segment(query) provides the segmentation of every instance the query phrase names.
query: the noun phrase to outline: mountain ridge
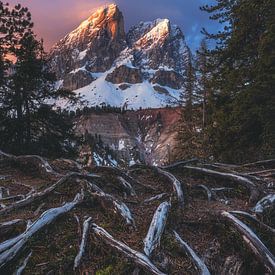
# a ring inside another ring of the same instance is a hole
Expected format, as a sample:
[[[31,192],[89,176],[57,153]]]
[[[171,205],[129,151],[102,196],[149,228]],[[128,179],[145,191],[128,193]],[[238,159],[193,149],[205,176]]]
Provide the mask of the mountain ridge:
[[[119,107],[126,106],[133,109],[144,108],[155,108],[178,105],[180,95],[183,89],[185,67],[189,57],[189,50],[182,32],[178,26],[172,25],[169,19],[157,19],[151,22],[142,22],[125,32],[123,15],[116,4],[112,4],[107,7],[102,7],[97,10],[77,28],[56,43],[50,53],[52,67],[57,75],[60,85],[81,95],[86,101],[86,106],[93,106],[106,104]]]

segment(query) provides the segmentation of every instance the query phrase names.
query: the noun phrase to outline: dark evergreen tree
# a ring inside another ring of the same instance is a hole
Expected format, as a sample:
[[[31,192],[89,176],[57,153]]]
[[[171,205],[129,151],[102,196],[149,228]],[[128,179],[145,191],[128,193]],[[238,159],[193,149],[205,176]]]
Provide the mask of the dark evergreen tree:
[[[182,101],[181,118],[178,130],[177,143],[175,150],[173,150],[173,154],[172,158],[175,160],[196,157],[204,158],[206,155],[204,145],[205,140],[202,129],[202,125],[201,121],[202,113],[201,108],[199,102],[201,98],[199,94],[200,91],[198,83],[198,77],[196,73],[196,69],[191,51],[189,51],[189,59],[186,71],[184,75],[185,83],[185,88],[181,97]]]
[[[205,33],[209,39],[214,39],[217,46],[210,52],[211,70],[212,76],[208,83],[212,90],[214,99],[212,107],[213,111],[209,131],[215,157],[228,161],[239,162],[267,157],[275,154],[275,146],[274,139],[275,129],[274,124],[275,88],[274,69],[275,65],[274,60],[275,45],[274,40],[275,35],[274,26],[275,2],[271,0],[236,0],[232,1],[224,0],[219,0],[215,6],[202,6],[203,10],[211,14],[211,18],[223,24],[223,30],[215,34]]]
[[[211,94],[208,87],[208,80],[210,76],[208,68],[208,61],[207,55],[208,51],[206,39],[202,39],[199,50],[197,51],[196,60],[197,83],[197,90],[198,96],[202,106],[202,116],[201,114],[202,120],[202,127],[204,131],[207,122],[208,107],[209,103]]]
[[[69,100],[74,100],[73,95],[67,91],[56,91],[55,86],[55,76],[50,71],[48,63],[43,48],[42,42],[38,41],[32,31],[31,16],[27,9],[23,8],[20,5],[9,11],[8,7],[4,8],[5,16],[1,16],[1,27],[2,31],[9,34],[5,36],[6,46],[3,46],[6,55],[11,55],[14,59],[14,64],[9,67],[9,70],[5,70],[4,81],[8,84],[2,89],[1,98],[1,112],[6,118],[0,121],[0,135],[1,133],[0,147],[5,150],[16,154],[33,153],[56,157],[64,154],[69,155],[74,152],[73,148],[76,143],[74,139],[72,122],[68,113],[64,112],[59,112],[54,104],[55,100],[61,97],[64,97]],[[16,17],[22,17],[27,19],[21,20]],[[22,24],[21,29],[15,24]],[[7,17],[9,20],[10,24],[6,24]],[[19,32],[11,32],[13,29]]]
[[[189,48],[188,55],[189,53],[188,60],[188,61],[186,69],[184,76],[184,84],[185,82],[184,89],[185,87],[184,92],[182,96],[182,100],[184,103],[184,108],[182,109],[183,113],[184,119],[187,123],[191,123],[193,114],[192,115],[193,107],[193,101],[195,89],[195,82],[196,80],[195,75],[195,71],[193,61],[193,56],[191,51]]]

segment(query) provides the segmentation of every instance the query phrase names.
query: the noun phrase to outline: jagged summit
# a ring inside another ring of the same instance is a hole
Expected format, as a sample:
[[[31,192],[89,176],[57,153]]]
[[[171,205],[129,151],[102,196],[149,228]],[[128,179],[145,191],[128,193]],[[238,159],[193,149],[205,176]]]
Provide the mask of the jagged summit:
[[[125,39],[124,20],[122,14],[116,5],[112,4],[107,7],[102,7],[97,10],[86,20],[80,24],[80,26],[67,35],[54,46],[50,54],[53,61],[53,65],[59,78],[63,77],[69,73],[74,69],[83,67],[84,66],[89,67],[89,70],[95,72],[103,72],[110,68],[114,61],[125,46]]]
[[[127,34],[125,32],[123,15],[116,4],[112,4],[98,9],[77,28],[67,35],[54,46],[50,55],[52,62],[52,66],[60,80],[60,84],[69,89],[74,90],[84,96],[91,105],[109,104],[113,106],[128,106],[135,109],[141,107],[163,107],[167,105],[176,105],[183,87],[183,76],[188,58],[188,50],[183,33],[178,26],[171,24],[170,19],[157,19],[151,22],[142,22],[131,28]]]

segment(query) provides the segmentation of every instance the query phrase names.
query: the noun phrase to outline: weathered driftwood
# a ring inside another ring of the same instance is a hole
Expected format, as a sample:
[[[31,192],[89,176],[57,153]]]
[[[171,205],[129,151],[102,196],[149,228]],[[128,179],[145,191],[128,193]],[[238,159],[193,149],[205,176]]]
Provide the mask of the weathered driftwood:
[[[265,214],[263,213],[269,210],[274,209],[275,209],[275,192],[274,194],[270,194],[266,196],[259,201],[258,201],[256,205],[252,210],[257,214]]]
[[[247,246],[256,256],[263,264],[266,268],[271,274],[275,272],[275,258],[273,255],[257,236],[250,228],[237,218],[233,215],[223,210],[222,215],[222,216],[226,218],[242,236],[242,237],[245,242]]]
[[[165,193],[161,193],[163,194],[159,194],[155,196],[149,198],[145,200],[144,201],[145,204],[149,203],[153,201],[159,200],[163,198],[169,194]]]
[[[123,177],[119,176],[117,177],[119,181],[120,182],[123,189],[127,194],[128,195],[132,196],[136,196],[136,193],[132,185],[126,180]]]
[[[111,204],[114,212],[119,214],[125,220],[128,225],[131,225],[135,227],[135,223],[130,210],[126,204],[122,202],[121,202],[111,195],[106,193],[102,190],[96,185],[90,182],[86,181],[87,185],[90,189],[90,194],[94,197],[95,197],[104,202]]]
[[[199,274],[206,275],[210,275],[210,273],[207,267],[204,263],[198,256],[190,246],[184,241],[182,239],[176,231],[174,231],[174,235],[176,240],[179,245],[187,255],[188,255],[195,266],[199,273]]]
[[[243,176],[241,176],[237,174],[220,172],[214,170],[198,167],[189,166],[185,166],[184,168],[189,170],[198,172],[205,175],[217,177],[225,179],[230,180],[239,184],[245,187],[250,190],[250,201],[252,202],[258,199],[260,193],[258,189],[256,184],[247,178]]]
[[[148,231],[147,235],[144,240],[144,251],[147,256],[150,257],[152,253],[157,246],[159,246],[162,235],[165,228],[166,223],[171,205],[171,203],[169,202],[164,202],[159,205],[159,206],[155,212]]]
[[[174,175],[162,169],[158,168],[157,167],[157,171],[161,174],[169,178],[170,181],[172,182],[174,189],[176,192],[179,203],[181,207],[184,207],[184,195],[181,183]]]
[[[257,219],[257,218],[250,214],[246,212],[242,211],[230,211],[231,214],[239,216],[244,218],[249,222],[255,224],[260,228],[267,232],[271,235],[274,235],[275,238],[275,229],[274,229],[261,221]]]
[[[142,253],[139,252],[134,250],[125,244],[115,239],[106,231],[102,228],[96,225],[97,224],[92,224],[91,228],[92,230],[96,235],[98,237],[104,242],[109,245],[113,248],[124,254],[127,258],[133,261],[139,266],[146,270],[151,274],[160,275],[165,275],[165,273],[161,272],[150,260],[147,256]]]
[[[25,269],[30,258],[32,254],[32,250],[27,256],[19,267],[15,272],[16,275],[20,275],[24,272],[24,268]]]
[[[77,205],[82,202],[84,198],[83,191],[81,194],[77,194],[75,198],[72,202],[67,203],[60,207],[50,209],[45,212],[34,222],[26,230],[26,231],[14,238],[6,241],[0,244],[0,270],[7,264],[14,259],[29,240],[38,232],[46,226],[52,223],[55,219],[71,210]]]
[[[83,229],[82,238],[78,254],[77,255],[75,258],[74,263],[74,270],[76,270],[80,265],[82,259],[85,252],[85,251],[87,244],[89,233],[90,225],[92,221],[92,218],[90,217],[86,219],[83,224]]]

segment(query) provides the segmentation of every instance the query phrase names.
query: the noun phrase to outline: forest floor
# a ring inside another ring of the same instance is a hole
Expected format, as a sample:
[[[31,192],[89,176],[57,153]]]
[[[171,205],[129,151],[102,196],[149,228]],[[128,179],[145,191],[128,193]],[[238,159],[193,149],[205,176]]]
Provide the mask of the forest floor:
[[[138,165],[123,170],[109,167],[82,168],[74,162],[62,159],[48,162],[41,158],[34,156],[15,157],[0,153],[0,274],[12,274],[16,272],[27,274],[217,274],[275,274],[275,215],[275,176],[275,161],[236,166],[221,164],[207,164],[199,161],[183,162],[161,168]]]

